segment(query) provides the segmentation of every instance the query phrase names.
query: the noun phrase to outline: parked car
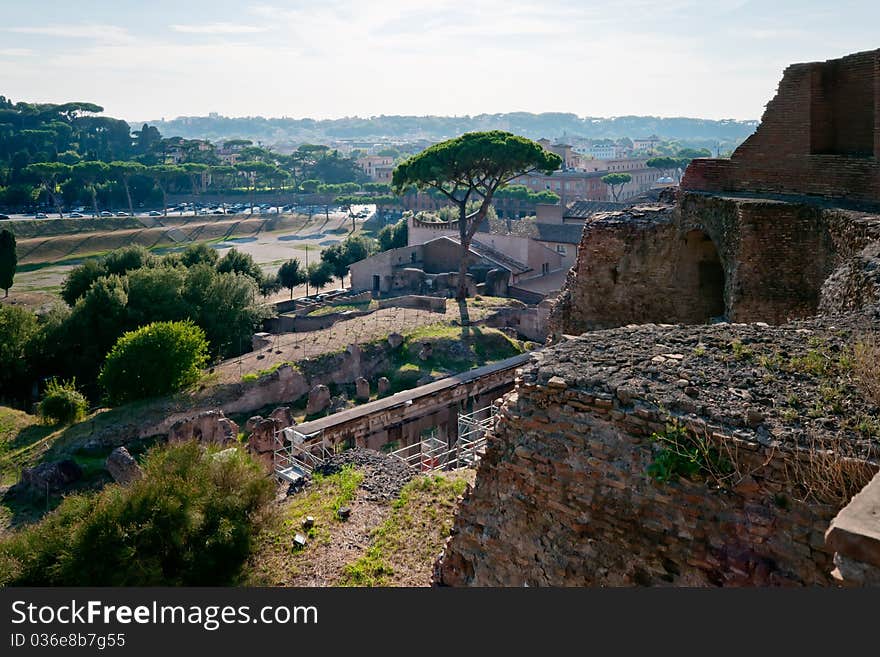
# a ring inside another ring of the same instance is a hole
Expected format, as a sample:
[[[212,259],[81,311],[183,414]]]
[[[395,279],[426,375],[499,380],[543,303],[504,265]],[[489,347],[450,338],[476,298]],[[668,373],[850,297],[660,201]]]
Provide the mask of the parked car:
[[[4,214],[0,214],[0,220],[6,220],[11,218],[9,216]]]
[[[100,211],[100,217],[112,217],[114,216],[112,212],[104,210],[106,211]]]
[[[153,210],[148,213],[148,216],[154,216],[152,217],[158,216],[162,216],[162,213],[158,211],[154,210]]]
[[[120,217],[127,217],[132,216],[128,213],[123,211],[118,211],[120,212],[116,212],[115,216]]]
[[[36,219],[46,219],[47,217],[48,216],[44,213],[36,213],[35,216]]]
[[[68,217],[71,218],[83,218],[85,215],[79,212],[74,211],[74,212],[69,213]]]

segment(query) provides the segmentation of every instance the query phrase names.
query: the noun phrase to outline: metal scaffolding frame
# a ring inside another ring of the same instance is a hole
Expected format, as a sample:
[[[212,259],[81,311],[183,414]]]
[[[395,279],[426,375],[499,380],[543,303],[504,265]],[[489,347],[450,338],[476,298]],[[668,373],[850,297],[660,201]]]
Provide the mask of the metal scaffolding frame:
[[[303,434],[294,427],[288,427],[274,432],[273,470],[277,479],[291,483],[295,483],[310,475],[314,469],[322,465],[332,456],[332,452],[328,447],[321,431],[308,435]]]
[[[436,427],[418,442],[389,453],[420,473],[476,466],[485,450],[487,433],[491,430],[498,409],[494,404],[466,414],[458,413],[458,436],[451,447],[444,441],[438,438]]]

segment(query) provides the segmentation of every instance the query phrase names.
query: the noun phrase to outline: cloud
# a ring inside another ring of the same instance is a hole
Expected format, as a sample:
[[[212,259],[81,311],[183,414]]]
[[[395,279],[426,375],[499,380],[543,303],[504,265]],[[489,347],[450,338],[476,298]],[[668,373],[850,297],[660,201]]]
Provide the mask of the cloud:
[[[27,57],[32,56],[36,54],[32,49],[24,48],[0,48],[0,57]]]
[[[7,32],[30,35],[77,39],[86,39],[106,43],[129,43],[134,41],[134,37],[124,28],[119,26],[102,24],[58,24],[43,26],[26,26],[2,28]]]
[[[220,34],[224,35],[233,34],[247,34],[265,32],[269,28],[251,25],[243,25],[226,22],[216,22],[212,23],[189,25],[174,24],[169,27],[174,31],[179,33],[198,34]]]

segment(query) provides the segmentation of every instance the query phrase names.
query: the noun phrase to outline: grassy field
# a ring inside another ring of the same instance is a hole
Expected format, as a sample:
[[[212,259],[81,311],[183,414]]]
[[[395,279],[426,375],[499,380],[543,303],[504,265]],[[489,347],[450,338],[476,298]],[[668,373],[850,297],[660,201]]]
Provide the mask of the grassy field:
[[[365,501],[358,487],[363,477],[357,470],[346,469],[337,474],[317,479],[311,486],[283,502],[270,527],[261,534],[249,565],[244,584],[248,585],[299,586],[427,586],[430,582],[433,563],[449,533],[458,497],[473,480],[474,472],[469,470],[418,476],[404,486],[398,498],[389,502]],[[351,507],[351,517],[344,522],[337,519],[336,510],[343,505]],[[296,546],[293,539],[298,532],[308,537],[305,547]],[[302,522],[307,515],[315,518],[312,529],[303,529]]]

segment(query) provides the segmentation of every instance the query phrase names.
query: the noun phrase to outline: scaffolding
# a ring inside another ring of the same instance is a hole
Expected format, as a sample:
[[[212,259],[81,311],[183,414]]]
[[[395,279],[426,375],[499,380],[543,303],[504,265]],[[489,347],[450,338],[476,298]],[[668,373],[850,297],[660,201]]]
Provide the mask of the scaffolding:
[[[307,435],[300,432],[294,427],[288,427],[274,432],[273,469],[275,475],[279,480],[295,484],[310,476],[314,470],[322,465],[332,456],[332,452],[326,444],[322,431]]]
[[[451,447],[446,442],[437,437],[437,428],[433,428],[428,435],[422,437],[418,442],[389,453],[410,467],[420,472],[429,472],[466,467],[476,467],[486,447],[487,433],[491,430],[498,409],[494,404],[467,414],[458,413],[458,433],[455,441]]]

